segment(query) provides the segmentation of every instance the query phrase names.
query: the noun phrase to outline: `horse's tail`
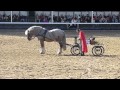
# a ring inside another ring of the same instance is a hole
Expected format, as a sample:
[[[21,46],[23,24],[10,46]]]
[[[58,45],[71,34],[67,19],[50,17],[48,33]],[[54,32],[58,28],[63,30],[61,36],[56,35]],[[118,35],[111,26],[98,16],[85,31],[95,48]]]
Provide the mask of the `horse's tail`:
[[[64,31],[63,42],[63,50],[66,50],[66,35]]]

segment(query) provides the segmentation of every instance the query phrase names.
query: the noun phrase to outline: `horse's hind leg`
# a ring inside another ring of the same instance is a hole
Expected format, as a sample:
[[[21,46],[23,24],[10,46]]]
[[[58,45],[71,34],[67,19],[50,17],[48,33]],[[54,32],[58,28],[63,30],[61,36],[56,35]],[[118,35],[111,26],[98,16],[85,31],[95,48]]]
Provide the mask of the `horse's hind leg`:
[[[62,52],[62,43],[60,41],[59,44],[60,46],[57,52],[57,53],[59,56]]]

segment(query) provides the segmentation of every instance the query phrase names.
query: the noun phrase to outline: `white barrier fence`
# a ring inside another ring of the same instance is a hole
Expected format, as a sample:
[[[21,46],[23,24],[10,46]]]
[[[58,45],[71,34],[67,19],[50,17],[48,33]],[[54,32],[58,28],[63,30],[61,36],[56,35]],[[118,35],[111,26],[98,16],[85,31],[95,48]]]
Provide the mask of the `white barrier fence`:
[[[48,22],[50,23],[37,22],[0,22],[0,24],[63,24],[68,25],[71,24],[69,25],[77,24],[75,25],[82,24],[120,24],[120,23],[56,23]]]

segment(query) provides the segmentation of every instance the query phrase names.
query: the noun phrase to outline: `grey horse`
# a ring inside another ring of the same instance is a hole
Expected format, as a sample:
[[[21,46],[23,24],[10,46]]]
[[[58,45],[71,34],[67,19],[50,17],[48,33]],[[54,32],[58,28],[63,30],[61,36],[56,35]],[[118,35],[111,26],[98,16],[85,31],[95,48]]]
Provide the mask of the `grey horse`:
[[[40,48],[40,52],[41,54],[45,54],[44,40],[45,41],[50,42],[54,41],[59,43],[60,47],[57,52],[57,54],[61,54],[62,53],[62,49],[65,50],[66,50],[66,36],[64,31],[60,29],[56,29],[48,30],[47,29],[42,27],[43,26],[33,26],[29,27],[25,32],[25,36],[26,34],[27,38],[29,41],[35,38],[36,36],[40,42],[41,46]]]

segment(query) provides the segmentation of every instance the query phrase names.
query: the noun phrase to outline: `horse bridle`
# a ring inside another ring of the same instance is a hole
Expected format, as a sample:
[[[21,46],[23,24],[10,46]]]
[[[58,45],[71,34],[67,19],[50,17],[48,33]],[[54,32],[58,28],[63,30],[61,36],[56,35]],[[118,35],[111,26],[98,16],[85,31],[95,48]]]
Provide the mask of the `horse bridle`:
[[[28,30],[27,38],[30,42],[31,39],[33,39],[36,37],[31,38],[33,37],[31,36],[29,31]]]

